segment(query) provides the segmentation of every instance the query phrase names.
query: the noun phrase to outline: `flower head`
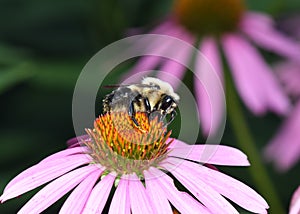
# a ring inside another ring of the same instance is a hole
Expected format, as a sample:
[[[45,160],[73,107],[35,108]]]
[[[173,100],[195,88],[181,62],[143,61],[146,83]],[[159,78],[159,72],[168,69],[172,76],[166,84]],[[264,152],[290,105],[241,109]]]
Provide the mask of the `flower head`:
[[[161,34],[175,37],[190,44],[197,45],[199,49],[210,62],[214,68],[216,73],[223,83],[223,69],[221,55],[221,51],[223,52],[227,61],[228,65],[231,70],[233,79],[239,94],[245,104],[254,114],[259,115],[263,114],[270,110],[283,115],[287,114],[290,109],[290,103],[272,70],[258,50],[255,45],[261,48],[286,58],[300,60],[300,49],[295,45],[294,41],[278,31],[273,27],[274,23],[270,16],[265,14],[248,11],[241,0],[232,0],[228,1],[220,0],[216,1],[204,0],[177,0],[169,17],[160,25],[149,33],[157,34]],[[195,78],[194,82],[195,92],[203,130],[204,134],[215,132],[219,124],[223,117],[222,109],[212,112],[209,98],[213,96],[207,93],[204,86],[213,86],[217,84],[210,79],[206,69],[203,64],[202,56],[195,56],[195,63],[194,67],[195,73],[201,79]],[[140,59],[128,76],[144,71],[148,71],[158,67],[164,72],[158,72],[157,76],[164,80],[171,78],[165,74],[167,73],[176,77],[172,83],[175,88],[179,85],[177,79],[182,79],[185,73],[186,69],[183,65],[177,62],[153,56],[145,56]],[[161,54],[168,52],[174,53],[181,61],[187,63],[191,60],[192,56],[188,49],[181,49],[179,52],[175,43],[171,42],[163,44],[163,45],[155,41],[145,44],[146,48],[156,49],[157,53]]]
[[[166,157],[168,145],[172,142],[167,142],[168,137],[170,136],[171,132],[167,132],[166,125],[165,127],[163,121],[159,121],[158,117],[156,117],[152,120],[149,121],[146,113],[139,112],[136,114],[137,122],[142,126],[138,127],[133,126],[133,123],[129,115],[124,112],[117,112],[119,113],[106,114],[95,120],[94,129],[88,129],[87,132],[91,138],[83,143],[88,147],[90,152],[89,155],[98,163],[105,167],[109,171],[113,171],[120,175],[125,174],[130,174],[135,173],[139,175],[145,170],[149,169],[152,166],[156,166]]]
[[[213,35],[217,35],[221,34],[225,32],[230,32],[236,30],[238,26],[240,20],[245,10],[245,6],[243,1],[239,0],[219,0],[215,2],[207,0],[176,0],[173,9],[174,14],[174,18],[179,24],[183,26],[190,31],[200,36],[209,34]]]
[[[264,199],[252,189],[241,182],[218,171],[200,164],[203,163],[219,165],[242,166],[249,165],[246,156],[238,150],[230,147],[213,145],[188,145],[178,140],[170,138],[163,122],[156,117],[149,120],[147,115],[141,112],[135,115],[141,127],[134,126],[127,114],[120,113],[101,115],[94,123],[94,128],[87,130],[88,136],[80,138],[82,142],[81,146],[76,146],[75,140],[71,141],[75,146],[49,156],[37,164],[24,171],[9,182],[0,198],[1,202],[13,198],[44,184],[48,183],[22,207],[19,213],[40,213],[74,188],[61,208],[61,213],[102,213],[105,204],[109,203],[109,213],[173,213],[172,206],[181,213],[237,213],[237,211],[225,197],[251,212],[264,213],[268,207]],[[189,192],[180,191],[175,185],[174,179],[181,183]],[[113,194],[112,199],[109,199],[109,194]]]

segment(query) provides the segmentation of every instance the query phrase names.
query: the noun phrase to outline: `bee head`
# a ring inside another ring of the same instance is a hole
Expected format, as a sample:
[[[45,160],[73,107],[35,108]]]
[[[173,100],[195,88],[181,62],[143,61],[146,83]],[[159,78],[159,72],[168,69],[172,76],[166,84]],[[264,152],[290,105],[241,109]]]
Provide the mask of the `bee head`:
[[[152,77],[146,77],[142,80],[142,84],[149,85],[157,86],[162,92],[170,98],[177,104],[180,98],[178,94],[174,92],[174,91],[171,85],[168,83],[156,78]],[[169,103],[168,99],[169,100],[167,96],[167,98],[165,98]]]

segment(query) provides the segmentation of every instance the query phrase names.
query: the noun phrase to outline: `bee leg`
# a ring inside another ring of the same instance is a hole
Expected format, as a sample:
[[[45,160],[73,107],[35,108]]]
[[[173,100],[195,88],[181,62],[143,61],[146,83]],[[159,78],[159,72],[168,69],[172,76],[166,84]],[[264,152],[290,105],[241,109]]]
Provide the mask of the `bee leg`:
[[[138,128],[139,126],[139,125],[135,117],[135,113],[134,104],[135,103],[131,102],[129,108],[128,113],[131,119]]]
[[[177,113],[174,109],[170,114],[170,119],[167,123],[166,126],[167,126],[173,121],[177,114]]]
[[[147,115],[148,119],[148,123],[149,121],[150,123],[149,118],[151,111],[151,106],[149,101],[147,97],[145,97],[143,101],[144,103],[145,108]]]
[[[105,96],[105,98],[103,100],[103,114],[105,114],[110,111],[111,108],[110,103],[112,103],[113,98],[115,94],[114,93],[114,92],[111,93]]]
[[[174,109],[171,113],[171,117],[170,122],[172,122],[176,116],[177,114],[177,113]]]

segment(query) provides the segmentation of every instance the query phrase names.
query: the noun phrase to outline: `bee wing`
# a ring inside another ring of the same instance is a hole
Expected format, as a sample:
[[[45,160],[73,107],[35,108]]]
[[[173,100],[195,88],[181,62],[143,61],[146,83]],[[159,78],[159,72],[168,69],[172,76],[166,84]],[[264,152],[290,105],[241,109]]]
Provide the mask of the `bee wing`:
[[[129,84],[124,85],[126,84],[118,84],[120,85],[116,84],[112,84],[110,85],[101,86],[104,88],[116,88],[129,86]]]
[[[105,88],[115,88],[126,87],[134,85],[138,87],[147,88],[156,88],[158,87],[146,84],[112,84],[110,85],[106,85],[102,87]]]

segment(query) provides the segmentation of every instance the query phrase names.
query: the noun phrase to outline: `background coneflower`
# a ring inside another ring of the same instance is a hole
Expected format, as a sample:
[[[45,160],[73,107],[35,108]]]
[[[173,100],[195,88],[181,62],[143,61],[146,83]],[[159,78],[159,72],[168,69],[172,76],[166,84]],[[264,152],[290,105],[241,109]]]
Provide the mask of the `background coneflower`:
[[[274,28],[274,23],[271,17],[263,13],[254,12],[247,10],[246,6],[242,0],[220,0],[216,2],[207,0],[176,0],[168,18],[149,33],[166,35],[178,38],[196,46],[210,62],[222,81],[225,69],[222,62],[222,56],[223,54],[230,69],[238,92],[245,105],[256,115],[261,115],[270,110],[280,114],[287,114],[290,108],[290,104],[272,70],[256,46],[286,58],[300,60],[300,49],[295,45],[296,43]],[[195,78],[194,86],[204,135],[216,131],[223,115],[222,110],[211,112],[210,108],[209,96],[200,81]],[[146,56],[141,58],[131,72],[125,75],[130,76],[136,74],[142,71],[152,70],[158,68],[176,77],[172,83],[174,87],[178,86],[177,78],[181,80],[184,76],[186,68],[177,62],[153,56]],[[184,61],[189,62],[192,58],[191,53],[186,50],[180,50],[176,49],[176,44],[171,43],[159,44],[155,40],[142,47],[154,49],[159,53],[172,52]],[[195,56],[194,71],[202,78],[201,81],[208,85],[213,85],[216,83],[211,81],[202,64],[202,56]],[[158,72],[157,76],[164,80],[170,80],[169,74],[167,77],[164,72]]]

